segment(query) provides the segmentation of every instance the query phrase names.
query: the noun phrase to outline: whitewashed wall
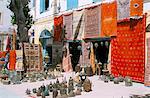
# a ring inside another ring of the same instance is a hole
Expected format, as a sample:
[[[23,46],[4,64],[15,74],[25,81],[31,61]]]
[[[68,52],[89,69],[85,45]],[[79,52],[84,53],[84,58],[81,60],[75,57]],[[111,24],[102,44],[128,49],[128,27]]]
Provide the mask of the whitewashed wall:
[[[79,0],[78,3],[79,7],[82,6],[86,5],[91,4],[93,0]]]
[[[3,23],[0,23],[0,32],[8,32],[10,27],[11,27],[11,15],[12,15],[11,11],[7,8],[8,3],[7,0],[0,0],[0,13],[2,13],[2,21],[1,22]]]

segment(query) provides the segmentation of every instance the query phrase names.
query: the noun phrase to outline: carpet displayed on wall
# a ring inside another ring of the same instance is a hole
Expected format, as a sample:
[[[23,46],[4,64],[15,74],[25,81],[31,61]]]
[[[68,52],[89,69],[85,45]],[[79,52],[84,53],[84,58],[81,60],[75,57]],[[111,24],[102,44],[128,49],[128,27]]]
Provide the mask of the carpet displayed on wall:
[[[73,24],[73,14],[71,13],[67,14],[66,14],[63,16],[65,29],[65,34],[66,32],[65,39],[67,40],[71,40],[72,37],[73,39],[73,30],[72,32],[73,28],[72,26]]]
[[[125,77],[125,76],[129,76],[133,78],[132,79],[138,82],[144,82],[144,74],[145,66],[144,68],[145,62],[145,22],[146,20],[144,15],[143,18],[139,19],[132,19],[123,21],[118,23],[117,26],[117,37],[113,39],[111,43],[112,43],[111,52],[111,71],[113,75],[117,77],[117,76],[121,75]]]
[[[84,28],[84,10],[77,10],[73,12],[73,38],[71,39],[76,40],[81,40],[83,36]]]
[[[65,43],[64,47],[63,48],[63,52],[65,52],[63,55],[62,66],[64,71],[67,72],[74,70],[72,69],[71,56],[71,55],[69,51],[69,43]]]
[[[90,50],[91,48],[90,57],[90,61],[93,73],[94,75],[96,70],[95,63],[95,59],[94,50],[92,42],[91,45]]]
[[[117,10],[117,20],[121,20],[127,18],[131,17],[130,16],[130,0],[117,0],[117,7],[118,5]]]
[[[15,66],[16,71],[24,71],[23,62],[23,51],[21,50],[16,50],[16,68]]]
[[[63,27],[63,16],[62,15],[58,17],[55,17],[54,20],[54,41],[57,42],[61,42],[62,41]]]
[[[101,8],[101,31],[100,36],[103,37],[107,37],[116,36],[117,30],[117,3],[115,0],[114,2],[106,3],[102,3]]]
[[[14,50],[10,50],[9,54],[10,52],[9,59],[9,68],[7,69],[14,71],[16,66],[16,51]]]
[[[143,0],[131,0],[130,3],[130,15],[131,17],[142,16],[143,12]]]
[[[101,26],[100,27],[101,15],[101,6],[93,6],[95,7],[86,8],[85,11],[85,31],[84,38],[95,38],[99,37]]]
[[[92,64],[90,62],[90,45],[91,47],[90,42],[85,43],[87,42],[82,42],[82,50],[83,48],[82,53],[84,61],[83,59],[82,63],[88,65]]]
[[[148,38],[147,41],[147,63],[145,67],[145,81],[144,82],[145,86],[150,86],[150,38]]]
[[[6,54],[6,50],[4,53],[4,51],[0,51],[0,58],[4,58]]]

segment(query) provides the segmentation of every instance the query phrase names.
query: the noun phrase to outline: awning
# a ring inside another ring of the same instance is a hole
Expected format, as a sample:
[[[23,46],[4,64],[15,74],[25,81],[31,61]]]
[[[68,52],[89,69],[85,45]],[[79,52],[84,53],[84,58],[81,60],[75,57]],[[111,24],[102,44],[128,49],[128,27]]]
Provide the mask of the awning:
[[[104,37],[102,38],[88,38],[84,39],[85,42],[89,42],[102,41],[109,41],[113,38],[111,37]]]

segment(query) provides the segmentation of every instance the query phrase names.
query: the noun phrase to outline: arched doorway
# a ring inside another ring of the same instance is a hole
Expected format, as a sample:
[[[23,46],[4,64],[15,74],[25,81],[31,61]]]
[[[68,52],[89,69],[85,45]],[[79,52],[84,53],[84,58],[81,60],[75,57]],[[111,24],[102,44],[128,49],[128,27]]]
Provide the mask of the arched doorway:
[[[52,64],[52,47],[53,39],[52,35],[49,31],[45,29],[45,30],[42,31],[40,35],[39,40],[41,43],[43,50],[42,55],[43,53],[43,58],[47,57],[48,55],[49,59],[48,64]]]

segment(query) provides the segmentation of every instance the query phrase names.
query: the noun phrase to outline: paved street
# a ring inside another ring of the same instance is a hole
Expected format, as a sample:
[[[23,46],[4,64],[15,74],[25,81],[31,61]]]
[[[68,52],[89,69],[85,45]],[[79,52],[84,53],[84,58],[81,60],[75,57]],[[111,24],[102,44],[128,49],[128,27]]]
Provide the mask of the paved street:
[[[82,95],[74,97],[77,98],[93,98],[91,97],[98,98],[130,98],[128,97],[132,94],[146,94],[150,93],[150,89],[149,87],[145,87],[143,84],[137,83],[133,83],[133,86],[131,87],[125,87],[124,83],[117,84],[113,84],[113,82],[105,83],[97,78],[99,77],[97,76],[89,77],[89,78],[92,82],[92,89],[93,91],[88,93],[82,92]],[[38,87],[44,83],[45,85],[50,83],[50,81],[56,81],[54,80],[46,80],[46,81],[31,83],[24,83],[17,85],[4,85],[0,84],[0,98],[31,98],[25,94],[25,90],[28,88],[32,90],[32,88],[37,87]],[[74,75],[71,73],[64,73],[64,75],[68,78]],[[51,97],[45,97],[48,98],[52,98],[52,95],[51,93],[50,95]],[[62,79],[63,78],[59,78],[60,82]],[[34,94],[35,98],[38,98]]]

